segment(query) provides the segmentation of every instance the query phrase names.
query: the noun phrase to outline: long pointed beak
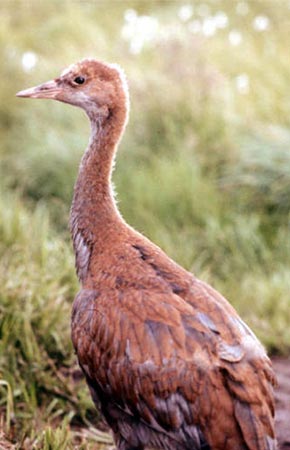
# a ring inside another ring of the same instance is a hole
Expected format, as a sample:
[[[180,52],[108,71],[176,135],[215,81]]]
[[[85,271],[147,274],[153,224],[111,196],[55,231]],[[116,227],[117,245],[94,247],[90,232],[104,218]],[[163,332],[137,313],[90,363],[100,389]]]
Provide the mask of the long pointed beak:
[[[42,84],[25,90],[19,91],[16,95],[17,97],[30,98],[54,99],[56,99],[56,97],[61,91],[61,89],[56,80],[52,80]]]

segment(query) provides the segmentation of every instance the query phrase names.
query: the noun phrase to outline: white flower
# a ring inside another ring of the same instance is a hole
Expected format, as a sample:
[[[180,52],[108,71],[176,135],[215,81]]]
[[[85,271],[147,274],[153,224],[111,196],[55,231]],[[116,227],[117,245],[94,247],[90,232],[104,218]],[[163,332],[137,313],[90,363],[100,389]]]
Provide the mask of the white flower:
[[[228,16],[222,11],[220,11],[216,13],[214,17],[215,23],[217,28],[222,29],[227,27],[228,23]]]
[[[244,74],[238,74],[240,75],[236,76],[235,81],[236,87],[239,93],[242,94],[247,94],[249,91],[249,77],[247,74],[243,73]]]
[[[258,31],[265,31],[269,26],[270,22],[268,17],[267,16],[259,15],[261,16],[257,16],[254,18],[253,25],[254,29],[255,29]]]
[[[124,18],[126,22],[132,22],[136,21],[136,20],[138,16],[137,17],[137,12],[133,9],[127,9],[124,13]]]
[[[27,72],[31,71],[33,69],[37,62],[38,57],[37,56],[34,52],[30,51],[26,51],[28,52],[23,53],[22,58],[22,66],[24,71]]]
[[[132,14],[131,9],[129,16],[127,11],[125,18],[126,22],[123,26],[121,32],[123,39],[129,42],[130,48],[131,53],[136,54],[140,53],[146,43],[150,43],[156,39],[158,32],[159,24],[157,19],[153,17],[149,16],[136,16]]]
[[[181,6],[178,12],[178,16],[180,19],[181,20],[185,22],[189,20],[192,17],[193,13],[193,9],[192,5],[188,4]]]
[[[202,31],[205,36],[209,37],[214,35],[216,31],[216,25],[215,21],[213,17],[209,17],[205,19],[204,20],[202,24]]]
[[[237,46],[241,44],[242,40],[242,36],[240,32],[235,30],[231,30],[228,36],[229,41],[232,46]]]

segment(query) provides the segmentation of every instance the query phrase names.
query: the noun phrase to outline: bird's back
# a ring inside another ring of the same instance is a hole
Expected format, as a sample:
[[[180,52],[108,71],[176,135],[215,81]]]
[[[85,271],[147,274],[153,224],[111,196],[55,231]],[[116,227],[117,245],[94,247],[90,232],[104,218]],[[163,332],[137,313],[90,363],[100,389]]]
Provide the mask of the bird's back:
[[[94,399],[114,431],[117,441],[124,450],[149,446],[168,449],[263,450],[276,449],[273,428],[273,399],[272,386],[275,380],[270,361],[260,343],[226,300],[208,285],[202,282],[176,264],[157,247],[142,236],[128,228],[115,247],[101,257],[92,255],[93,279],[88,289],[83,289],[76,298],[73,309],[72,336],[79,360],[87,379]]]

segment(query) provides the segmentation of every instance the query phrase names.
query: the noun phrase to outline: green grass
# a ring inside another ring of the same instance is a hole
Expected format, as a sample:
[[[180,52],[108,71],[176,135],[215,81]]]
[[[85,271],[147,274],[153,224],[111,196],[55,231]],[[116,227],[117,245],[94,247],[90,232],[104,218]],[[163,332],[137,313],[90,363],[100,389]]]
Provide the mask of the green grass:
[[[80,378],[70,339],[70,313],[72,301],[78,289],[67,223],[73,187],[79,161],[88,139],[89,127],[83,112],[63,104],[15,99],[15,92],[54,77],[68,64],[88,55],[122,64],[128,76],[131,96],[130,122],[120,148],[114,177],[120,209],[127,221],[153,240],[180,263],[223,293],[257,334],[271,353],[289,354],[290,287],[289,274],[290,264],[289,219],[290,178],[289,167],[290,121],[288,35],[290,16],[288,2],[251,2],[246,16],[237,14],[235,1],[208,2],[208,17],[224,10],[229,17],[229,25],[209,38],[187,30],[191,19],[202,21],[199,1],[193,2],[194,16],[185,23],[177,17],[181,2],[100,2],[94,3],[68,2],[5,2],[0,5],[1,15],[0,53],[5,64],[1,65],[0,118],[0,162],[1,180],[0,209],[0,448],[4,434],[19,448],[59,450],[72,449],[99,449],[108,444],[111,438],[93,430],[98,420],[84,382]],[[138,13],[157,17],[160,27],[156,41],[147,43],[139,54],[131,54],[129,42],[120,36],[126,8],[135,8]],[[34,51],[39,56],[35,68],[26,73],[21,66],[22,53]],[[257,32],[252,25],[254,17],[268,15],[270,23],[268,30]],[[237,77],[247,74],[249,82],[248,91],[243,93],[237,89]],[[236,47],[229,44],[229,31],[240,31],[243,41]]]

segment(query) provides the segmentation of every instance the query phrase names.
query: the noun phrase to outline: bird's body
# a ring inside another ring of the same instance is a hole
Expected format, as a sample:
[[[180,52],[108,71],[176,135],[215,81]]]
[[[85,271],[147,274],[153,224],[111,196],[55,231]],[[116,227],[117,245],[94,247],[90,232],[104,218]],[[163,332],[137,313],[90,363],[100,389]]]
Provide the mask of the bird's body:
[[[231,306],[220,294],[175,263],[158,247],[126,224],[118,212],[111,189],[111,172],[115,151],[127,120],[128,100],[124,78],[116,67],[92,60],[85,60],[71,67],[53,82],[22,92],[19,96],[53,98],[83,107],[90,118],[92,126],[92,136],[80,167],[71,213],[71,228],[76,258],[76,266],[82,287],[74,302],[72,318],[72,338],[79,362],[87,381],[94,401],[113,431],[118,450],[139,450],[151,447],[168,450],[275,450],[276,445],[273,423],[274,410],[272,386],[275,380],[270,361],[260,343]]]

